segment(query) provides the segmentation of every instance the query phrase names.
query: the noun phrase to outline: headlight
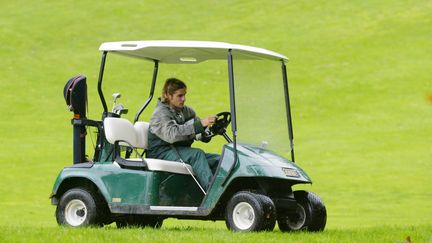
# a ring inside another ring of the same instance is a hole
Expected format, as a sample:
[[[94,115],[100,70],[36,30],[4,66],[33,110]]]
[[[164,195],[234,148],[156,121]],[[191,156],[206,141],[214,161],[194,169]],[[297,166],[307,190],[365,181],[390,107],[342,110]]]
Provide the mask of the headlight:
[[[298,171],[292,168],[282,168],[282,169],[286,176],[291,177],[300,177],[299,173],[298,172]]]

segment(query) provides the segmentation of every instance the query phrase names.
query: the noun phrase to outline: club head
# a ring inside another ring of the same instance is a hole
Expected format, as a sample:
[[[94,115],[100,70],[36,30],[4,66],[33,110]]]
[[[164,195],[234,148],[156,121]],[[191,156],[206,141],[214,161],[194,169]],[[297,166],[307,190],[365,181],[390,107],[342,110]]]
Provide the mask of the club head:
[[[116,104],[118,105],[114,105],[113,109],[113,113],[120,115],[122,114],[126,114],[128,113],[128,109],[126,108],[121,104]]]
[[[121,93],[113,93],[112,96],[114,100],[114,103],[116,103],[116,100],[121,97]]]

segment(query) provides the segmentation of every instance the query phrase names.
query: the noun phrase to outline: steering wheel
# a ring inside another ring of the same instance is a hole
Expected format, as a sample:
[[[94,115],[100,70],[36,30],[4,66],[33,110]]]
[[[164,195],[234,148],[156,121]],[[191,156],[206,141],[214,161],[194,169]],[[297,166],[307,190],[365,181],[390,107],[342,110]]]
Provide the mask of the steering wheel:
[[[213,136],[218,135],[222,135],[225,133],[226,129],[231,122],[231,113],[229,112],[221,112],[216,115],[218,117],[214,124],[209,129]]]

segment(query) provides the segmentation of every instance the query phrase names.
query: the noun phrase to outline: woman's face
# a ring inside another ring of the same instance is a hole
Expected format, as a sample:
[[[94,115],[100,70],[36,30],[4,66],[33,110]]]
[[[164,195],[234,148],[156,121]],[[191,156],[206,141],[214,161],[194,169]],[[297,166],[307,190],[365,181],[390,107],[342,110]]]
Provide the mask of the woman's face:
[[[187,93],[186,89],[179,89],[174,92],[174,94],[170,95],[170,94],[168,95],[169,101],[169,105],[174,108],[183,108],[186,100],[186,93]]]

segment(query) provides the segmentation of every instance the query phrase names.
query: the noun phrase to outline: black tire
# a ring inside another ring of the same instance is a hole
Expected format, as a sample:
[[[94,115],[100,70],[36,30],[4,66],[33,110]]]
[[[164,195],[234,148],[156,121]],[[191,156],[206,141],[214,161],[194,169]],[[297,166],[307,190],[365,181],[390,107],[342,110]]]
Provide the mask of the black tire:
[[[326,209],[324,204],[320,198],[315,194],[311,192],[303,191],[295,191],[294,196],[297,202],[297,207],[296,212],[290,212],[292,213],[278,211],[278,215],[277,219],[279,227],[281,231],[292,231],[305,230],[314,232],[324,230],[326,224],[327,216]]]
[[[147,227],[149,227],[157,229],[161,227],[163,223],[163,219],[156,216],[138,215],[126,215],[115,221],[118,228],[138,227],[142,228]]]
[[[263,208],[265,213],[264,217],[266,218],[264,228],[263,226],[263,230],[268,231],[273,231],[274,228],[276,223],[276,212],[274,202],[267,196],[260,194],[255,194],[257,195],[261,198],[261,202],[262,208]]]
[[[275,207],[272,200],[266,196],[246,191],[242,191],[233,195],[229,201],[226,208],[226,224],[228,228],[233,231],[238,231],[242,232],[271,230],[274,228],[276,219],[275,214]]]
[[[92,195],[92,193],[84,189],[80,188],[72,188],[64,193],[61,198],[56,210],[56,219],[58,224],[61,225],[74,227],[93,226],[101,226],[99,218],[96,197]]]

